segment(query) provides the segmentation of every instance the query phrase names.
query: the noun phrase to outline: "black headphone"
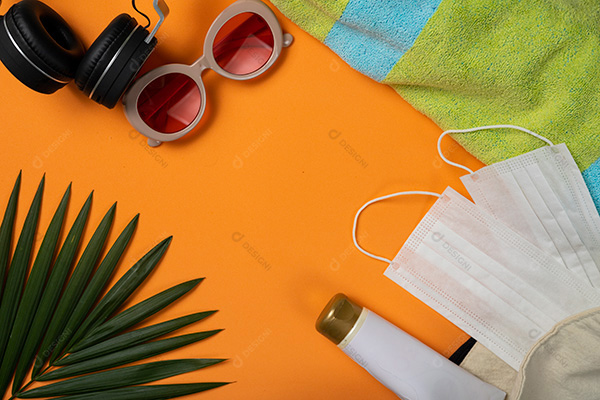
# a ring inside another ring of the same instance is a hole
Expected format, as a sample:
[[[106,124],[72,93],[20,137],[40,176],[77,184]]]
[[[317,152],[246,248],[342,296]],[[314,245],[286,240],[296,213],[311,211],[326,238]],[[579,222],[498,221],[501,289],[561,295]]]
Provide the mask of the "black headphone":
[[[100,35],[86,52],[82,42],[63,18],[47,5],[37,0],[23,0],[12,6],[4,16],[0,16],[0,60],[15,77],[28,87],[41,93],[50,94],[61,88],[74,79],[77,87],[93,100],[109,108],[113,108],[131,83],[157,44],[157,40],[154,35],[169,10],[162,1],[160,8],[155,0],[155,8],[162,18],[151,34],[132,17],[127,14],[118,15]]]

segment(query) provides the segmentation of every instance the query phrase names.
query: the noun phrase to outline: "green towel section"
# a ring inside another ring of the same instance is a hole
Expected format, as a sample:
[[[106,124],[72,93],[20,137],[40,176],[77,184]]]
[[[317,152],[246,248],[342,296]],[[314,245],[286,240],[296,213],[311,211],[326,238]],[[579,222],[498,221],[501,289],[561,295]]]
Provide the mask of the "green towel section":
[[[394,88],[402,97],[444,129],[457,129],[496,124],[511,124],[523,126],[547,137],[555,143],[566,143],[583,173],[596,205],[600,204],[600,50],[600,3],[596,0],[443,0],[360,0],[338,1],[316,0],[273,0],[274,4],[296,23],[330,47],[354,68]],[[452,136],[466,149],[485,163],[490,164],[530,151],[542,145],[540,141],[517,131],[496,130]]]
[[[462,128],[501,123],[520,125],[548,137],[555,143],[565,142],[583,171],[600,157],[600,73],[600,5],[597,1],[543,0],[445,0],[430,19],[411,49],[403,56],[384,80],[417,109],[430,117],[443,129]],[[456,140],[479,159],[489,164],[527,152],[542,145],[540,141],[514,131],[502,131],[454,135]]]
[[[283,13],[287,15],[300,27],[321,41],[324,41],[335,23],[339,20],[348,3],[349,0],[309,1],[311,0],[281,0],[273,2]]]

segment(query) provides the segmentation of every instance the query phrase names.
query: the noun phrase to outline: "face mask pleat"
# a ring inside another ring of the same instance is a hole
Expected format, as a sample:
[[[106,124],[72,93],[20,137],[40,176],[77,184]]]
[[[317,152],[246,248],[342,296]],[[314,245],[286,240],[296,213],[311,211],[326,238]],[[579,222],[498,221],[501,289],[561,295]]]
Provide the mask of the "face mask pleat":
[[[429,262],[419,254],[407,250],[394,259],[394,263],[386,270],[385,275],[400,286],[481,343],[514,368],[517,369],[528,350],[534,343],[541,333],[541,328],[495,296],[491,296],[486,291],[482,294],[465,289],[463,282],[454,279],[443,270],[439,269],[439,264]],[[535,332],[535,339],[530,339],[528,331]],[[495,323],[501,313],[502,324]]]
[[[476,203],[522,235],[541,249],[551,254],[582,279],[596,287],[600,287],[600,245],[600,230],[596,231],[591,227],[600,227],[600,219],[581,176],[565,145],[560,145],[541,148],[532,152],[486,167],[470,175],[462,177],[463,182]]]
[[[537,190],[536,194],[544,193],[545,197],[543,199],[545,207],[540,207],[539,210],[545,210],[550,213],[545,218],[556,221],[561,233],[563,233],[566,240],[565,253],[572,249],[572,252],[566,254],[574,254],[577,258],[570,261],[571,265],[577,265],[578,269],[573,268],[573,272],[590,281],[600,283],[597,279],[600,278],[600,273],[590,253],[582,240],[564,208],[538,165],[532,165],[525,168],[530,178],[530,180]],[[594,274],[591,278],[587,272]]]
[[[560,144],[552,147],[553,158],[547,156],[545,160],[546,168],[554,172],[544,174],[550,185],[556,194],[584,244],[588,250],[596,265],[595,269],[585,270],[594,286],[600,288],[600,216],[581,174],[571,154],[565,144]]]
[[[500,176],[496,169],[484,169],[470,175],[465,176],[461,178],[464,184],[475,203],[503,222],[539,248],[562,262],[562,258],[550,236],[533,210],[515,178],[511,174]],[[502,197],[504,201],[498,202],[488,202],[488,198]],[[519,204],[523,207],[529,206],[526,213],[514,204]]]
[[[566,270],[550,256],[544,253],[500,222],[452,189],[448,187],[447,191],[451,196],[454,207],[449,207],[444,216],[444,221],[456,232],[460,232],[462,236],[469,245],[478,246],[489,257],[496,261],[498,265],[518,275],[533,287],[538,288],[545,297],[564,309],[569,315],[579,312],[592,302],[600,301],[600,297],[597,292],[580,280],[573,274]]]
[[[489,256],[485,249],[481,250],[472,245],[473,241],[470,237],[465,239],[443,223],[439,221],[434,228],[434,232],[428,238],[424,244],[429,248],[444,258],[446,262],[451,262],[461,274],[465,274],[481,283],[487,290],[503,300],[512,307],[517,309],[534,322],[544,328],[550,329],[555,324],[570,315],[561,306],[539,292],[533,286]],[[482,233],[488,237],[490,233]],[[461,249],[460,253],[457,249]]]
[[[494,236],[503,241],[493,240],[508,246],[502,250],[494,252],[498,262],[508,268],[512,268],[522,276],[526,277],[537,286],[543,286],[539,284],[547,276],[552,276],[562,283],[554,282],[556,287],[544,290],[549,292],[552,299],[566,307],[569,298],[573,298],[576,302],[580,302],[580,305],[571,309],[565,308],[569,313],[582,311],[581,307],[585,307],[590,304],[600,303],[600,292],[593,289],[586,282],[582,281],[547,254],[541,251],[505,225],[497,220],[451,188],[446,191],[451,194],[454,202],[460,210],[456,212],[456,217],[453,221],[460,221],[460,214],[467,214],[474,218],[492,232]],[[513,262],[513,248],[519,250],[515,255],[520,258],[518,263]],[[482,240],[476,235],[472,235],[472,240],[488,243]],[[468,232],[472,232],[463,227],[457,228]],[[568,292],[558,296],[564,289]]]
[[[492,190],[478,190],[477,195],[484,194],[486,200],[482,202],[482,198],[474,199],[476,203],[490,207],[494,215],[513,229],[517,229],[512,221],[519,220],[527,220],[530,230],[521,233],[524,237],[546,250],[551,249],[550,253],[554,255],[556,259],[581,278],[587,280],[583,267],[575,250],[570,244],[568,239],[558,222],[537,190],[534,181],[530,178],[525,168],[504,168],[499,174],[500,182],[505,183],[502,191],[494,197]],[[497,200],[497,196],[503,198],[507,193],[511,194],[511,202]],[[488,186],[499,186],[496,181],[488,180]],[[507,215],[507,208],[511,209],[511,216]],[[568,221],[563,221],[563,225],[568,225]],[[519,212],[515,219],[514,212]]]

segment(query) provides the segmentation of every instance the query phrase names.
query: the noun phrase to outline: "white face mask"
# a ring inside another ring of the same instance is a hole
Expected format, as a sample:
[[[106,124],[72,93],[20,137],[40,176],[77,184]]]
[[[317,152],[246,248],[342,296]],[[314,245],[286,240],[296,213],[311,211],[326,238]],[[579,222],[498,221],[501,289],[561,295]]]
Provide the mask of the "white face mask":
[[[359,210],[355,219],[353,233],[355,244],[363,253],[390,264],[385,275],[469,334],[517,370],[528,351],[540,337],[562,319],[600,304],[600,294],[565,268],[552,257],[543,252],[489,214],[449,187],[442,195],[429,192],[403,192],[370,201]],[[426,194],[440,197],[410,236],[393,261],[371,254],[360,247],[356,240],[357,221],[362,210],[374,202],[405,194]]]
[[[441,152],[440,144],[443,137],[449,133],[471,132],[491,127],[486,127],[443,132],[438,141],[438,150],[442,158],[450,164],[466,170],[471,173],[461,178],[469,193],[477,205],[483,208],[538,247],[553,256],[567,268],[595,287],[600,288],[600,217],[581,174],[565,144],[554,145],[547,139],[523,128],[512,126],[493,126],[518,129],[534,136],[551,145],[483,168],[475,172],[461,165],[448,161]]]

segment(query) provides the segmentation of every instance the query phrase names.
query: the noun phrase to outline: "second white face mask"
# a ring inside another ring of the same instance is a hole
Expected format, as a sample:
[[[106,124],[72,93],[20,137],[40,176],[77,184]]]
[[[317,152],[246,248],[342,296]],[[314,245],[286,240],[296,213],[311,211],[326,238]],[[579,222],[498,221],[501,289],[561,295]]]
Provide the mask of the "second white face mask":
[[[483,208],[537,246],[552,255],[581,278],[595,287],[600,288],[600,217],[578,167],[565,144],[553,145],[549,140],[520,127],[512,127],[533,135],[546,142],[550,145],[510,159],[490,165],[461,178],[469,193],[477,205]],[[469,170],[462,166],[451,163],[464,169]],[[474,128],[469,131],[484,128]]]
[[[534,151],[484,168],[461,179],[475,202],[544,250],[551,253],[571,270],[595,287],[600,287],[600,219],[581,175],[573,159],[564,144],[550,147],[543,147]]]
[[[443,160],[470,173],[461,179],[476,204],[485,209],[541,249],[551,254],[565,266],[594,287],[600,288],[600,217],[581,173],[565,144],[554,145],[551,141],[544,137],[519,126],[509,125],[495,125],[476,128],[445,131],[438,140],[438,151]],[[442,138],[449,133],[473,132],[493,128],[506,128],[519,130],[536,137],[550,145],[485,167],[475,172],[464,166],[450,161],[442,154],[441,147]]]

